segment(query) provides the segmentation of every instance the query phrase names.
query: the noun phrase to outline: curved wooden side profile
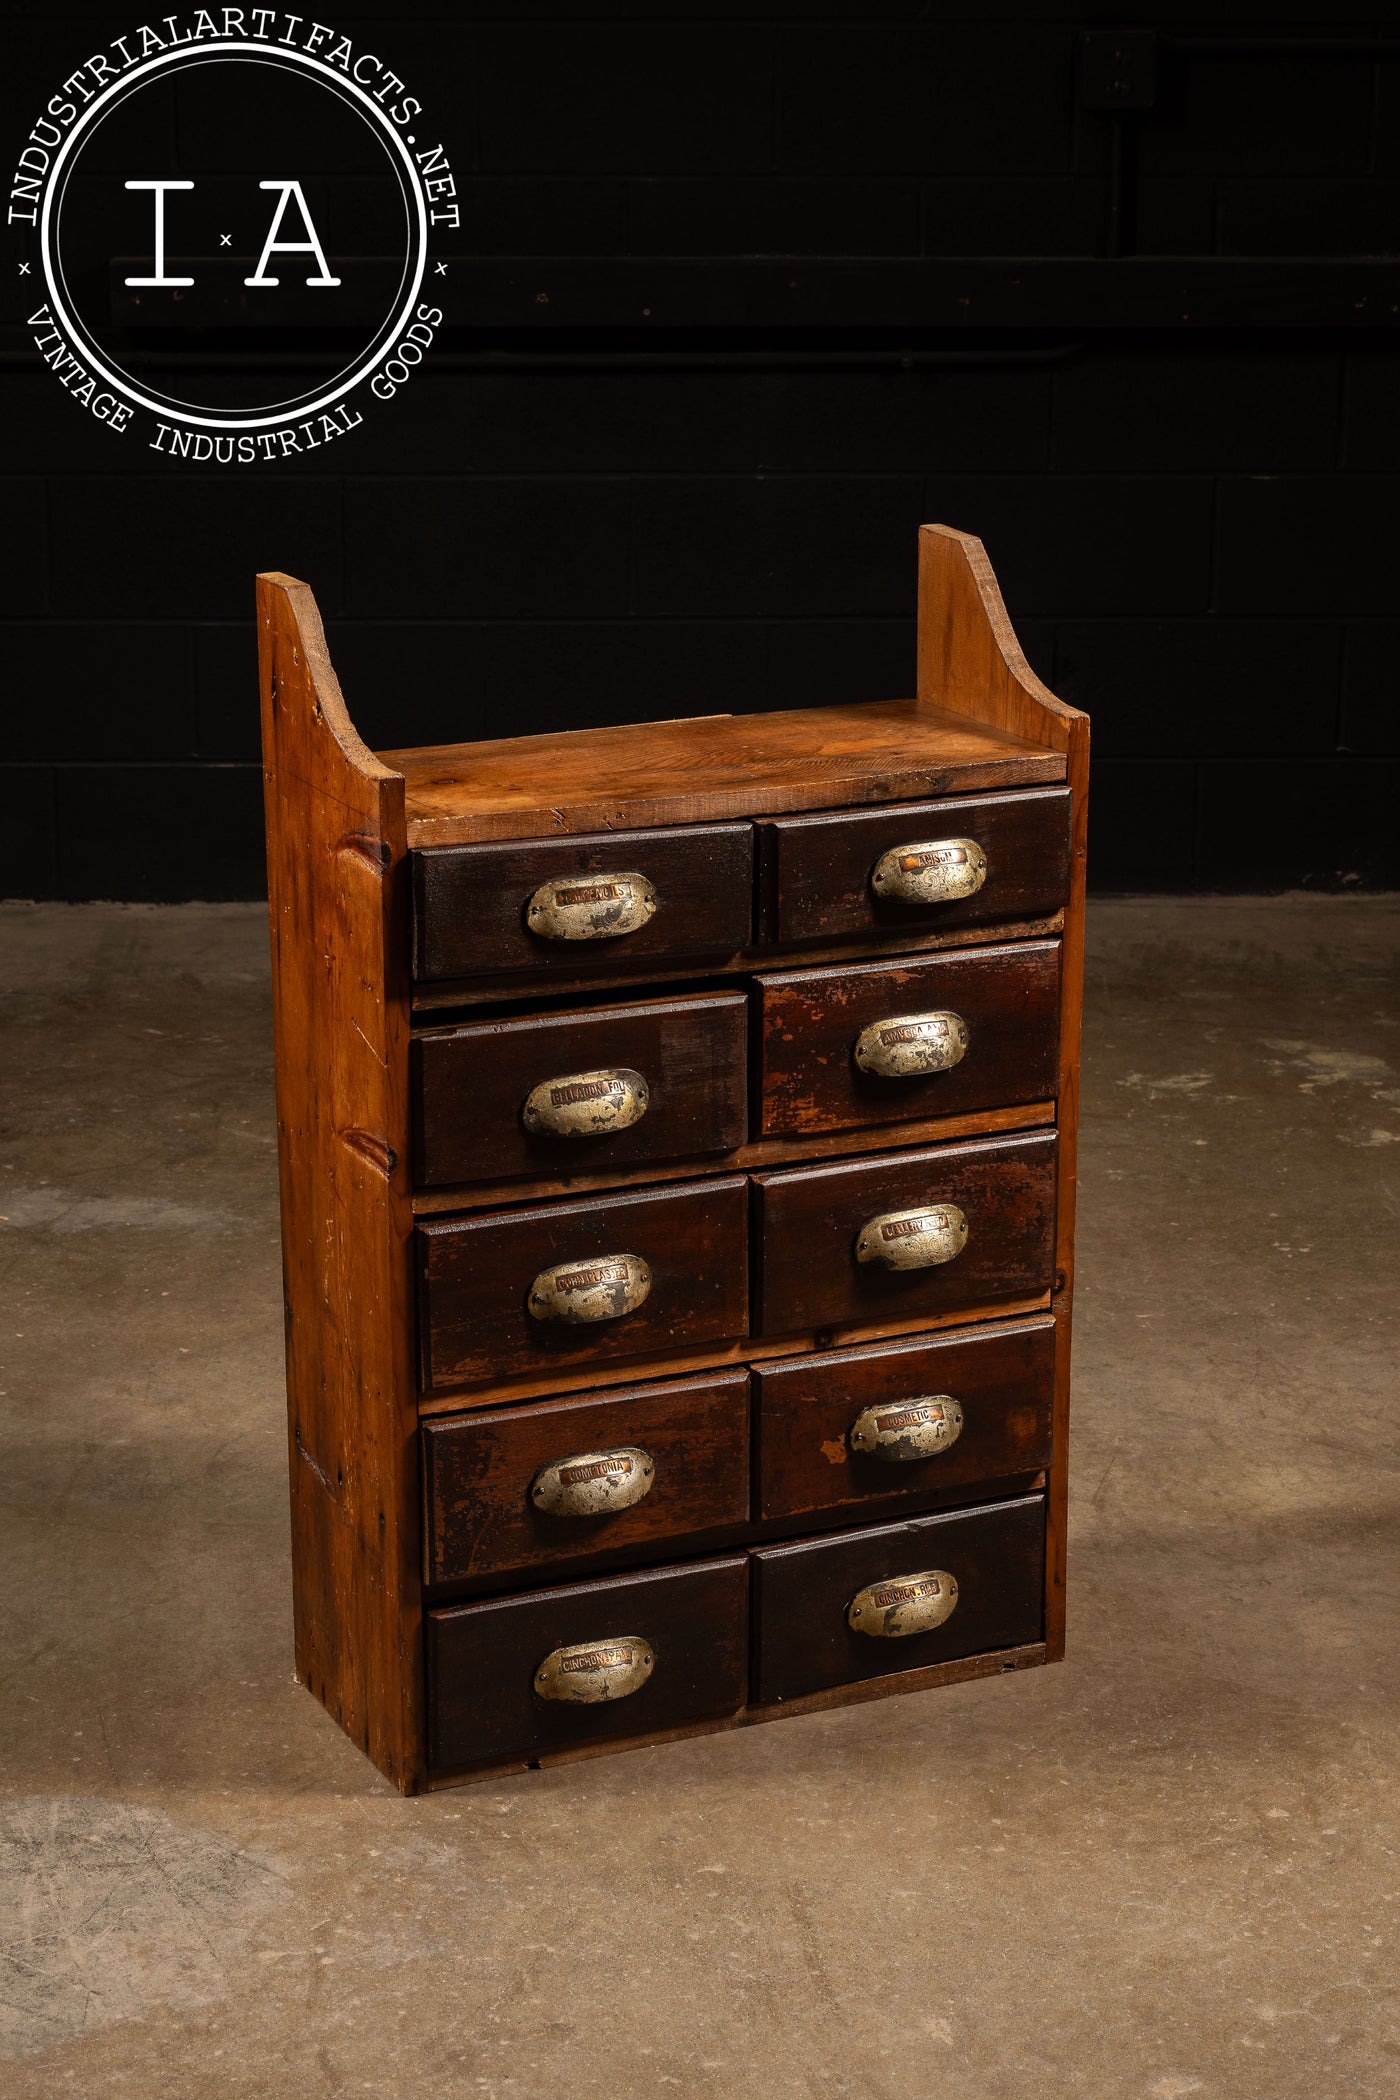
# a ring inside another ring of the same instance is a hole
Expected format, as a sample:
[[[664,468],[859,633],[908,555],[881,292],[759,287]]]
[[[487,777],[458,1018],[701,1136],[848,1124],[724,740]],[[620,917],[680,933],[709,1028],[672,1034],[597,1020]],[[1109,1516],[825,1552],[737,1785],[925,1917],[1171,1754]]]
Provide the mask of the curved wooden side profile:
[[[1020,648],[982,542],[974,536],[943,525],[925,525],[919,535],[917,696],[920,703],[1000,727],[1066,754],[1068,783],[1073,795],[1070,888],[1062,945],[1056,1279],[1057,1353],[1053,1464],[1049,1476],[1046,1587],[1046,1660],[1062,1659],[1065,1645],[1065,1552],[1072,1300],[1082,999],[1090,719],[1057,699],[1033,672]]]
[[[257,596],[273,981],[289,1424],[297,1674],[386,1775],[407,1792],[423,1783],[421,1627],[416,1494],[416,1389],[412,1356],[408,986],[405,948],[407,858],[403,781],[365,749],[348,718],[310,588],[275,572],[258,577]]]

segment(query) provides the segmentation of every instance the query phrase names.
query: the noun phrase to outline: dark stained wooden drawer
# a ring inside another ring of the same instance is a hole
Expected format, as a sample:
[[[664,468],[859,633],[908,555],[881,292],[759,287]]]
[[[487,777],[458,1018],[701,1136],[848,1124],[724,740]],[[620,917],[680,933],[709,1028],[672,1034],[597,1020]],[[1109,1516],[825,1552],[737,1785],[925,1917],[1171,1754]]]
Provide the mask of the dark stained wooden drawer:
[[[792,1544],[754,1549],[755,1611],[754,1701],[764,1705],[844,1684],[1041,1640],[1043,1620],[1045,1498],[1037,1495],[971,1510],[925,1516]],[[892,1637],[852,1629],[847,1614],[862,1591],[871,1591],[863,1616],[868,1624],[887,1623],[890,1611],[915,1617],[921,1605],[947,1608],[951,1575],[957,1600],[942,1624]],[[934,1583],[910,1584],[915,1576],[941,1579],[941,1597],[930,1596]]]
[[[909,1320],[1038,1294],[1052,1287],[1054,1264],[1055,1132],[1047,1130],[912,1150],[756,1175],[756,1256],[759,1268],[758,1332],[770,1336],[839,1325]],[[938,1220],[961,1212],[968,1232],[962,1250],[935,1265],[898,1268],[856,1258],[861,1234],[894,1259],[925,1251],[908,1241],[926,1239],[932,1251],[949,1235],[898,1218],[909,1211]]]
[[[741,1555],[427,1612],[429,1763],[442,1772],[499,1759],[528,1758],[606,1739],[640,1735],[735,1711],[744,1701],[746,1685],[747,1568]],[[655,1659],[639,1689],[596,1705],[546,1699],[535,1688],[540,1666],[559,1649],[579,1649],[555,1680],[586,1676],[590,1663],[626,1668],[626,1644],[646,1642]]]
[[[740,1370],[432,1421],[423,1423],[425,1581],[438,1585],[489,1573],[557,1566],[604,1552],[684,1538],[713,1526],[743,1523],[749,1516],[749,1378]]]
[[[760,1134],[809,1134],[1052,1100],[1058,1081],[1059,942],[1037,941],[877,963],[770,974],[758,979]],[[944,1063],[944,1069],[919,1070],[930,1063]]]
[[[612,968],[633,957],[727,955],[749,945],[752,919],[752,831],[747,823],[724,823],[499,843],[491,842],[424,849],[413,853],[413,973],[421,981],[520,970]],[[564,937],[558,928],[570,924],[576,937]]]
[[[725,1152],[745,1143],[747,997],[733,992],[477,1022],[425,1031],[414,1038],[418,1182],[426,1186],[512,1175],[567,1173]],[[551,1131],[546,1125],[573,1120],[584,1127],[576,1131]],[[612,1126],[618,1100],[627,1102],[619,1128]],[[625,1122],[640,1100],[645,1104],[636,1121]]]
[[[845,1510],[876,1515],[905,1503],[982,1482],[1035,1473],[1050,1463],[1055,1323],[1049,1316],[755,1365],[757,1445],[755,1513],[761,1520]]]
[[[555,1204],[530,1205],[420,1223],[417,1229],[422,1385],[429,1394],[492,1383],[524,1375],[732,1341],[748,1334],[746,1184],[742,1176],[728,1176]],[[527,1308],[529,1299],[577,1308],[615,1305],[636,1294],[639,1274],[649,1275],[649,1289],[633,1309],[599,1319],[538,1318]]]
[[[1068,789],[1048,788],[769,820],[759,826],[763,938],[781,942],[929,930],[1051,915],[1063,907],[1068,897],[1070,798]],[[986,858],[985,877],[974,893],[932,905],[878,896],[871,880],[882,857],[900,848],[950,845],[971,840]]]

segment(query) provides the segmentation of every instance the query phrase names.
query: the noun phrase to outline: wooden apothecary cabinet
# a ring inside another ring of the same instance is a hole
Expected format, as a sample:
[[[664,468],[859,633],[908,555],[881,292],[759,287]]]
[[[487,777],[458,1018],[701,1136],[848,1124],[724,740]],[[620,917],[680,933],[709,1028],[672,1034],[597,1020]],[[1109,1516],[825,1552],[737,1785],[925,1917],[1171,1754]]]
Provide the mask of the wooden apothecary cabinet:
[[[1018,648],[980,542],[935,525],[920,532],[916,698],[371,754],[350,724],[309,588],[279,574],[258,581],[286,1311],[297,1671],[377,1767],[407,1790],[1049,1661],[1061,1655],[1088,723],[1042,687]]]

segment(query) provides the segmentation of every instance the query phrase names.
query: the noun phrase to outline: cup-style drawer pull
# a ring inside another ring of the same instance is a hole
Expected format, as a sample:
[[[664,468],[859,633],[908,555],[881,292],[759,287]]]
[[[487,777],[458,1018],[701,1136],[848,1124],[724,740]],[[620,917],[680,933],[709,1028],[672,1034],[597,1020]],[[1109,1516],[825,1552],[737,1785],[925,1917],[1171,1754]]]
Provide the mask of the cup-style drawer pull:
[[[650,1455],[638,1446],[577,1454],[548,1464],[536,1474],[529,1492],[534,1507],[547,1514],[576,1517],[594,1517],[630,1508],[647,1496],[655,1477],[655,1465]]]
[[[631,1128],[646,1114],[650,1099],[647,1081],[641,1073],[631,1068],[614,1068],[564,1075],[545,1081],[531,1090],[523,1105],[522,1120],[527,1133],[567,1137],[602,1137]]]
[[[857,1453],[889,1462],[913,1462],[939,1456],[950,1448],[962,1431],[964,1420],[961,1405],[951,1395],[943,1394],[865,1408],[857,1417],[849,1432],[850,1447]]]
[[[875,1637],[900,1638],[933,1630],[948,1619],[958,1603],[958,1583],[947,1571],[935,1570],[912,1575],[887,1578],[862,1589],[851,1602],[847,1615],[848,1624],[854,1632]]]
[[[859,1069],[880,1078],[899,1079],[917,1077],[949,1070],[960,1062],[969,1048],[970,1036],[966,1022],[952,1011],[893,1016],[872,1024],[863,1030],[855,1043],[854,1058]]]
[[[964,1249],[968,1236],[968,1224],[963,1211],[954,1204],[939,1204],[875,1215],[862,1228],[855,1246],[856,1261],[864,1263],[878,1262],[895,1270],[911,1270],[937,1265],[954,1259]]]
[[[540,886],[530,898],[524,918],[528,931],[545,940],[575,941],[617,938],[635,932],[651,919],[657,908],[656,891],[647,877],[636,871],[581,876]]]
[[[534,1689],[540,1698],[567,1703],[592,1704],[624,1699],[642,1688],[654,1669],[655,1657],[649,1642],[638,1636],[627,1636],[616,1639],[565,1646],[552,1651],[535,1670]]]
[[[543,1270],[534,1279],[527,1302],[530,1315],[537,1320],[570,1323],[600,1322],[620,1318],[642,1306],[651,1291],[651,1269],[643,1258],[630,1254],[612,1254],[588,1260],[558,1263]]]
[[[967,898],[980,889],[986,879],[987,863],[983,849],[972,839],[955,839],[908,843],[887,851],[875,862],[870,882],[877,897],[924,906],[935,905]]]

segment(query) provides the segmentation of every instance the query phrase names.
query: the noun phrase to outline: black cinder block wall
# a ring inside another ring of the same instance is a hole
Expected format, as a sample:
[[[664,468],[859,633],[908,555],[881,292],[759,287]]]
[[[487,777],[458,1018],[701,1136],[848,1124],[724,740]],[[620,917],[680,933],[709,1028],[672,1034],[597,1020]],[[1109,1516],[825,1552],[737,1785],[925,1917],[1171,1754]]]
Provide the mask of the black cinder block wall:
[[[671,715],[891,696],[912,686],[915,526],[936,518],[982,535],[1035,668],[1096,718],[1092,878],[1099,891],[1380,886],[1400,880],[1400,524],[1400,27],[1382,14],[1338,28],[1316,6],[1084,12],[907,4],[624,0],[612,6],[484,4],[333,17],[363,40],[372,31],[424,98],[465,182],[437,352],[399,396],[343,442],[299,462],[202,472],[112,439],[66,397],[13,324],[4,336],[4,895],[73,898],[252,898],[263,889],[252,574],[282,567],[314,585],[353,715],[379,748]],[[50,5],[10,12],[5,120],[14,151],[52,84],[125,21]],[[1158,32],[1151,100],[1115,115],[1085,83],[1084,32],[1124,25]]]

